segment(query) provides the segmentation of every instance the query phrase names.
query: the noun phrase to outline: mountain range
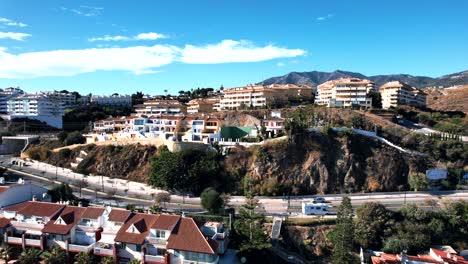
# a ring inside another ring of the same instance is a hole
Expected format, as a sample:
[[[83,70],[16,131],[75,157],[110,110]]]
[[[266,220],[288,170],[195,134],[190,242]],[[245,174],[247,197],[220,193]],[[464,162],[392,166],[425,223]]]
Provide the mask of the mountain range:
[[[437,87],[441,86],[446,87],[458,85],[468,84],[468,70],[466,71],[446,75],[435,78],[424,76],[414,76],[407,74],[378,75],[372,76],[367,76],[360,73],[338,70],[332,72],[311,71],[309,72],[292,72],[282,76],[272,77],[261,82],[258,84],[291,84],[316,86],[330,80],[346,77],[368,79],[374,81],[378,87],[389,81],[401,81],[418,88]]]

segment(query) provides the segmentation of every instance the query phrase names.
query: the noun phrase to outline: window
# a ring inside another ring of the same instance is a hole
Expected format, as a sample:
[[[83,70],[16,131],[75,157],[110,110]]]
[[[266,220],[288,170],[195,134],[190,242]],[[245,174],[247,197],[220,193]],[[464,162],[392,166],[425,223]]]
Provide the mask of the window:
[[[166,253],[166,249],[161,248],[157,248],[157,255],[160,256],[164,256]]]
[[[136,245],[136,251],[141,251],[141,247],[143,246],[139,245]]]
[[[159,230],[157,230],[156,233],[156,237],[159,238],[165,238],[165,231]]]
[[[126,243],[121,243],[120,246],[121,249],[125,249],[126,247]]]

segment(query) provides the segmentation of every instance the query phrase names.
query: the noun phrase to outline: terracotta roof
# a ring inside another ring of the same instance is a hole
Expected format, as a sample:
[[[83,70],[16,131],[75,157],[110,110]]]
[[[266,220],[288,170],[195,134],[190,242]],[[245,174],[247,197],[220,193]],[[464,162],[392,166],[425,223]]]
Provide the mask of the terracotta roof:
[[[10,219],[5,218],[1,217],[0,218],[0,228],[4,228],[7,227],[10,223]]]
[[[108,219],[108,221],[119,222],[123,223],[124,222],[127,220],[131,213],[131,211],[120,209],[115,209],[113,208],[109,214]]]
[[[181,217],[177,215],[175,215],[161,214],[152,226],[152,228],[163,230],[172,230],[179,221]]]
[[[151,227],[157,219],[159,215],[155,215],[138,213],[133,215],[120,229],[115,237],[115,241],[127,243],[140,245],[144,244],[146,237],[149,237]],[[126,231],[133,225],[135,226],[139,233],[132,233]]]
[[[215,254],[215,250],[209,242],[205,238],[192,218],[181,218],[180,222],[173,231],[168,240],[167,248],[172,249],[187,251],[202,253],[211,254]]]
[[[31,215],[45,217],[51,217],[55,215],[55,214],[65,207],[65,205],[52,203],[38,202],[33,201],[29,201],[24,203],[5,208],[4,210],[11,211],[15,211],[18,213],[16,214]]]
[[[42,231],[43,233],[47,233],[60,234],[64,235],[68,234],[73,227],[78,224],[81,219],[83,214],[87,209],[82,207],[71,206],[67,206],[61,213],[61,214],[53,218],[47,223]],[[59,217],[66,223],[64,224],[54,224]]]
[[[98,207],[87,207],[85,212],[83,213],[82,218],[92,219],[96,219],[100,217],[104,213],[105,209],[106,208]]]
[[[9,189],[9,187],[5,186],[0,186],[0,193],[1,193]]]

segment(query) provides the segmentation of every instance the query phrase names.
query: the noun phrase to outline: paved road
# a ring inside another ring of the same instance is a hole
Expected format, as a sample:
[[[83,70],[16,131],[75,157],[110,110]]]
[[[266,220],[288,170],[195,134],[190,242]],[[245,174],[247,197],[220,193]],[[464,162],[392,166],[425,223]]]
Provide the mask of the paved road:
[[[349,195],[354,208],[366,202],[373,201],[382,203],[391,209],[397,209],[406,203],[429,204],[428,200],[436,200],[439,204],[444,200],[461,200],[468,201],[468,191],[461,192],[447,191],[443,192],[421,192],[356,194]],[[83,197],[93,201],[115,205],[136,204],[140,206],[148,206],[153,204],[153,198],[150,194],[162,191],[148,187],[144,190],[138,189],[130,190],[126,192],[120,189],[110,195],[105,193],[115,190],[106,182],[94,182],[90,181],[87,188],[83,192]],[[54,183],[49,182],[56,179],[56,185],[60,182],[65,182],[71,184],[77,184],[76,176],[74,173],[67,172],[63,169],[46,164],[39,164],[21,168],[11,164],[11,160],[16,158],[9,156],[0,156],[0,166],[4,166],[8,168],[15,169],[17,173],[26,173],[31,176],[35,176],[35,181],[47,188],[51,188]],[[301,218],[315,216],[304,216],[301,212],[301,202],[310,200],[312,196],[300,196],[288,200],[281,197],[258,197],[260,203],[259,210],[271,216],[276,215],[286,215]],[[190,210],[201,210],[200,202],[200,198],[196,197],[189,198],[176,195],[171,195],[171,202],[168,206],[168,208]],[[332,211],[339,206],[343,195],[323,195],[332,206]],[[239,207],[245,203],[245,197],[239,196],[232,196],[230,202],[230,206]],[[104,192],[102,192],[102,185],[104,185]],[[75,191],[79,190],[75,187]],[[97,195],[95,190],[98,190]]]

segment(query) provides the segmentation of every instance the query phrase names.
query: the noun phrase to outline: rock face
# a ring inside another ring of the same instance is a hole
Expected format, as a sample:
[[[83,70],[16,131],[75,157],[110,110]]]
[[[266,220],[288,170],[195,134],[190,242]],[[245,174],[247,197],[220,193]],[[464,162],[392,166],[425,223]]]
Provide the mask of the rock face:
[[[267,145],[253,150],[249,149],[238,149],[226,159],[226,171],[239,171],[243,169],[256,182],[257,190],[260,194],[267,195],[285,193],[290,187],[296,194],[335,193],[370,191],[392,191],[403,189],[407,182],[408,172],[413,170],[417,162],[414,157],[404,154],[393,148],[374,140],[356,134],[328,136],[318,133],[300,135],[295,143],[284,142]]]

